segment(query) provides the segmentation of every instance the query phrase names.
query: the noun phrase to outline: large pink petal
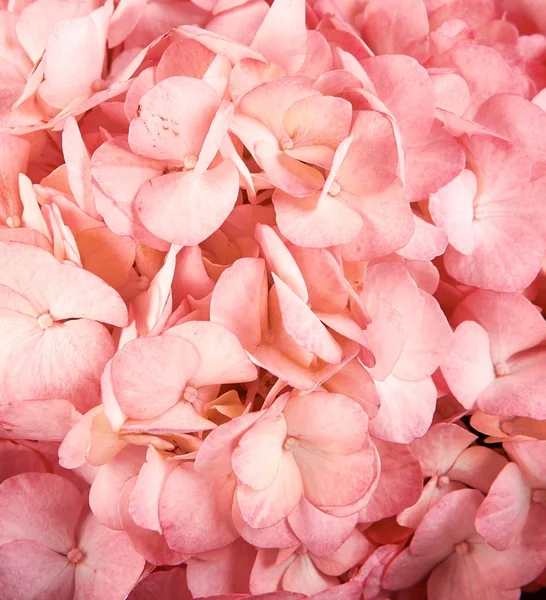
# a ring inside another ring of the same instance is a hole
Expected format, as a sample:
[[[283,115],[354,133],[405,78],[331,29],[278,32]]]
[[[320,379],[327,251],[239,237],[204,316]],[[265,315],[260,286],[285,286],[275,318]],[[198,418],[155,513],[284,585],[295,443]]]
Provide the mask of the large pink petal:
[[[408,56],[394,55],[385,55],[371,58],[364,61],[363,66],[375,86],[377,94],[395,116],[404,138],[410,143],[418,141],[428,134],[433,124],[435,102],[433,85],[426,70],[413,59]]]
[[[313,310],[336,313],[346,307],[348,300],[348,290],[344,276],[339,264],[331,253],[326,249],[303,248],[289,243],[288,248],[294,257],[304,279],[309,297],[309,304]]]
[[[234,482],[226,479],[222,487],[220,482],[216,483],[194,470],[192,465],[185,464],[176,468],[168,478],[160,501],[159,512],[160,520],[166,541],[171,549],[181,553],[194,554],[220,548],[235,540],[238,536],[231,519],[231,507]]]
[[[49,399],[45,400],[27,400],[23,402],[13,402],[0,405],[0,423],[3,428],[7,429],[14,438],[61,442],[78,419],[79,414],[71,403],[65,400]]]
[[[458,306],[454,314],[453,319],[456,325],[466,320],[473,320],[479,323],[488,333],[492,359],[494,364],[505,362],[513,355],[519,352],[533,347],[541,342],[546,335],[546,322],[530,301],[520,294],[503,294],[480,290],[467,296]]]
[[[472,171],[464,170],[455,178],[431,196],[429,202],[429,210],[435,224],[445,230],[450,244],[459,252],[466,255],[472,252],[474,245],[474,234],[472,223],[474,216],[474,208],[473,203],[477,190],[477,179]]]
[[[136,118],[132,120],[129,130],[129,144],[133,152],[140,155],[162,160],[170,159],[181,164],[186,157],[198,157],[212,120],[220,104],[220,99],[214,89],[202,80],[180,76],[166,79],[160,82],[141,98]]]
[[[397,514],[402,510],[417,501],[422,490],[422,473],[418,462],[412,455],[407,446],[375,440],[374,442],[379,452],[381,459],[381,472],[378,484],[369,502],[359,513],[359,522],[371,523]]]
[[[414,382],[402,381],[391,375],[384,382],[375,382],[381,401],[378,415],[370,421],[369,427],[372,435],[386,441],[401,443],[407,443],[425,434],[431,424],[436,404],[437,393],[436,388],[431,378],[426,378],[420,381]]]
[[[375,475],[373,468],[375,457],[371,442],[367,442],[363,449],[353,453],[345,455],[329,453],[315,447],[306,445],[296,445],[293,452],[303,480],[304,492],[306,499],[318,507],[333,507],[349,505],[355,502],[366,494],[372,483]]]
[[[52,550],[33,540],[17,540],[0,547],[0,580],[2,584],[2,597],[11,600],[27,600],[31,598],[38,600],[45,600],[52,597],[58,600],[72,600],[74,596],[74,565],[68,561],[67,557]]]
[[[123,530],[119,513],[119,499],[126,482],[133,477],[137,476],[140,469],[145,462],[146,452],[145,447],[133,445],[129,445],[99,469],[93,481],[89,496],[89,505],[94,515],[104,526],[114,530]]]
[[[254,235],[257,242],[258,242],[270,269],[291,288],[293,292],[297,294],[303,302],[307,303],[309,299],[307,288],[303,275],[290,251],[284,244],[273,228],[265,224],[258,223],[256,227]]]
[[[380,403],[380,399],[373,380],[369,373],[363,366],[359,360],[356,358],[347,362],[342,368],[327,379],[322,385],[326,390],[349,397],[360,405],[364,410],[370,419],[375,417]]]
[[[112,375],[113,389],[121,409],[129,417],[135,419],[148,419],[159,415],[175,405],[181,398],[187,382],[198,367],[200,359],[197,351],[188,341],[172,336],[140,338],[126,344],[116,355],[112,363]],[[154,403],[149,402],[150,397],[154,397]],[[173,357],[179,358],[173,362]]]
[[[83,413],[98,402],[100,391],[100,376],[106,364],[114,352],[114,343],[108,330],[100,324],[86,319],[81,319],[53,325],[44,331],[38,328],[14,349],[7,364],[4,364],[0,376],[3,382],[4,392],[14,397],[35,399],[60,398],[68,399]]]
[[[424,200],[447,184],[463,170],[465,163],[465,156],[464,151],[455,138],[447,132],[439,121],[435,121],[428,136],[416,139],[405,148],[406,168],[406,190],[410,201]]]
[[[244,521],[252,527],[257,528],[269,527],[274,525],[284,518],[288,516],[298,503],[302,495],[302,479],[294,457],[291,452],[283,452],[279,467],[273,482],[266,490],[253,490],[246,486],[238,485],[236,495],[237,501]]]
[[[257,376],[257,370],[248,358],[236,336],[224,327],[216,323],[193,321],[176,326],[166,331],[166,336],[175,336],[188,341],[197,350],[200,360],[190,379],[192,386],[198,387],[216,384],[241,383],[254,380]]]
[[[468,448],[461,453],[448,473],[450,479],[464,483],[468,486],[478,489],[484,493],[487,493],[494,480],[507,463],[506,458],[491,448],[487,448],[482,446],[473,446]]]
[[[135,477],[126,483],[121,493],[119,501],[119,509],[120,519],[123,529],[129,538],[135,550],[150,563],[160,565],[174,565],[179,564],[186,559],[188,555],[178,553],[170,549],[162,535],[156,531],[141,527],[134,522],[129,513],[129,500],[134,490]]]
[[[194,598],[201,597],[209,597],[215,594],[243,592],[248,592],[250,575],[256,554],[255,549],[240,538],[226,547],[203,554],[188,560],[187,565],[187,576],[188,586],[192,593]]]
[[[437,557],[438,562],[448,556],[453,550],[455,544],[464,540],[475,533],[474,522],[478,509],[483,500],[483,495],[477,490],[464,489],[451,492],[439,500],[425,515],[414,536],[410,545],[410,552],[417,556],[432,556]]]
[[[232,455],[232,464],[234,472],[240,482],[254,490],[265,490],[273,484],[279,472],[283,458],[283,445],[286,439],[287,427],[285,419],[281,416],[275,419],[265,418],[259,421],[241,437]]]
[[[276,212],[278,225],[281,232],[288,240],[297,245],[315,248],[322,248],[351,242],[362,229],[362,220],[358,213],[344,203],[328,194],[320,198],[318,193],[311,197],[305,199],[292,197],[277,189],[273,196],[273,202]]]
[[[526,482],[522,472],[515,463],[509,463],[501,472],[492,485],[486,498],[480,507],[476,516],[476,529],[492,547],[498,550],[506,550],[521,532],[527,520],[531,501],[531,490]]]
[[[289,73],[294,73],[304,64],[307,48],[307,32],[305,24],[305,11],[301,3],[288,0],[282,0],[271,7],[256,34],[251,45],[252,49],[258,51],[271,61],[279,65]],[[281,35],[285,43],[278,44]]]
[[[343,544],[334,552],[327,556],[313,556],[313,563],[325,574],[333,576],[340,576],[345,572],[349,570],[357,564],[362,562],[367,555],[373,550],[374,546],[358,529],[355,529]]]
[[[339,549],[342,544],[346,541],[354,529],[357,521],[357,514],[339,518],[328,514],[321,511],[303,497],[300,502],[288,517],[290,526],[306,548],[315,556],[327,556]]]
[[[238,260],[230,267],[223,272],[218,281],[212,294],[210,312],[211,320],[222,325],[236,335],[245,349],[250,351],[261,342],[263,326],[267,326],[267,284],[265,264],[264,259],[243,258]]]
[[[419,43],[424,41],[429,32],[429,27],[426,3],[421,0],[371,0],[364,8],[363,12],[359,16],[359,29],[361,34],[376,54],[408,54]]]
[[[78,548],[83,552],[83,557],[76,567],[76,576],[74,600],[98,600],[105,597],[120,599],[125,598],[138,581],[145,565],[145,559],[137,553],[125,532],[112,530],[101,524],[90,512],[81,525],[78,538]]]
[[[338,394],[319,392],[314,392],[300,396],[295,396],[289,400],[283,412],[287,423],[287,430],[288,436],[295,438],[299,444],[314,447],[328,453],[342,454],[346,455],[361,450],[366,438],[368,423],[367,415],[357,403],[348,397]]]
[[[0,283],[24,295],[40,313],[49,311],[54,320],[81,318],[92,319],[124,327],[127,323],[127,311],[123,301],[117,292],[97,277],[69,263],[60,263],[47,251],[24,244],[13,242],[0,243]],[[13,265],[18,265],[18,269],[13,269]]]
[[[74,534],[82,507],[82,497],[74,485],[60,476],[47,473],[26,473],[14,476],[4,481],[0,487],[0,543],[4,544],[11,541],[24,539],[34,541],[61,554],[66,553],[74,546]]]
[[[473,321],[465,321],[456,328],[454,337],[455,341],[450,353],[441,365],[442,373],[451,391],[460,403],[467,409],[473,408],[480,393],[491,383],[495,380],[495,373],[491,359],[488,334],[481,325]]]
[[[283,325],[290,336],[298,343],[328,363],[339,363],[342,358],[342,351],[338,344],[319,319],[303,301],[279,278],[273,274]]]
[[[197,177],[192,171],[174,172],[151,180],[143,184],[138,193],[136,200],[137,211],[145,227],[158,237],[173,243],[185,246],[198,244],[203,241],[221,226],[235,205],[239,189],[239,174],[234,164],[230,160],[226,160]]]
[[[460,454],[478,438],[464,428],[454,423],[437,423],[431,427],[424,436],[413,441],[410,446],[411,451],[421,465],[424,477],[446,474],[453,465]]]
[[[46,45],[44,57],[44,80],[39,87],[39,95],[48,105],[60,110],[73,102],[87,100],[94,92],[93,84],[101,79],[106,49],[106,32],[114,4],[108,3],[89,15],[60,21],[55,25]]]

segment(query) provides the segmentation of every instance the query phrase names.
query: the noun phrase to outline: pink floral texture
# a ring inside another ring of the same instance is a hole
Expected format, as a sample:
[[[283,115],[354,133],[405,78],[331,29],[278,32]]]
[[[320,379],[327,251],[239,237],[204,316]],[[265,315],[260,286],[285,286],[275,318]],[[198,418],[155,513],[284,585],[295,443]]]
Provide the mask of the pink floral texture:
[[[546,1],[529,0],[0,0],[0,600],[190,599],[325,600],[508,600],[546,587],[546,406],[544,399],[546,364]]]

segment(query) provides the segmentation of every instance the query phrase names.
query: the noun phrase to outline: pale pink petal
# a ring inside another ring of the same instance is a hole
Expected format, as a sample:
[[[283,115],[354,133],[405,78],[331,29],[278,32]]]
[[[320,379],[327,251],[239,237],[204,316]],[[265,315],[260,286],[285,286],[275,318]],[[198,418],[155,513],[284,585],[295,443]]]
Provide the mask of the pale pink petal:
[[[374,547],[372,544],[359,530],[355,529],[343,544],[333,553],[327,556],[313,556],[313,562],[324,574],[335,576],[339,576],[353,567],[357,564],[362,562],[365,557],[371,552]]]
[[[168,545],[172,549],[182,553],[194,554],[220,548],[235,540],[238,536],[231,519],[231,507],[234,482],[226,481],[221,490],[219,483],[213,482],[202,474],[196,472],[191,465],[186,464],[176,468],[168,478],[160,502],[159,510],[160,522]]]
[[[487,448],[482,446],[472,446],[461,453],[448,473],[450,479],[462,482],[471,487],[478,489],[486,494],[494,481],[507,462],[505,457],[491,448]]]
[[[283,458],[283,445],[286,438],[287,428],[285,419],[281,417],[275,419],[265,418],[259,421],[247,432],[241,438],[232,455],[232,464],[234,472],[240,482],[254,490],[265,490],[273,484],[279,472]]]
[[[129,145],[134,153],[160,160],[170,159],[181,164],[186,157],[198,157],[210,125],[220,104],[220,100],[213,88],[201,80],[188,77],[171,77],[160,82],[141,98],[136,118],[131,122],[129,133]]]
[[[72,600],[74,596],[74,564],[70,563],[66,557],[35,541],[26,539],[11,542],[0,547],[0,580],[2,584],[2,596],[11,600],[26,600],[30,598],[42,599],[53,598],[60,600]]]
[[[521,471],[516,463],[509,463],[501,472],[492,485],[486,498],[480,507],[476,516],[476,529],[492,547],[498,550],[506,550],[520,533],[527,521],[531,499],[531,490],[527,484]]]
[[[424,477],[446,474],[453,465],[458,457],[477,437],[466,429],[454,423],[439,423],[432,426],[424,436],[413,441],[410,446],[411,451],[420,463]]]
[[[176,326],[166,331],[166,337],[174,336],[188,341],[195,349],[200,357],[200,361],[189,378],[192,386],[198,387],[216,384],[241,383],[254,380],[257,376],[257,370],[248,358],[240,343],[233,333],[216,323],[193,321]]]
[[[478,396],[491,383],[495,380],[495,373],[490,354],[489,338],[487,333],[482,326],[473,321],[463,321],[455,331],[455,342],[449,354],[441,366],[442,373],[451,391],[462,405],[468,409],[475,407]]]
[[[60,476],[47,473],[26,473],[17,475],[6,480],[0,485],[0,543],[4,544],[12,541],[24,539],[33,541],[61,554],[67,553],[74,545],[75,530],[83,504],[82,496],[73,484]]]
[[[371,434],[385,441],[400,443],[409,443],[414,439],[423,436],[431,425],[437,397],[436,387],[430,377],[416,382],[409,382],[400,380],[391,375],[384,382],[375,382],[381,401],[378,415],[370,421],[369,427]]]
[[[235,205],[239,188],[239,176],[235,165],[229,160],[225,160],[215,167],[198,176],[191,171],[173,172],[148,181],[142,185],[135,200],[137,212],[146,228],[159,238],[182,246],[198,244],[203,241],[221,226]]]
[[[279,65],[289,73],[294,73],[304,64],[307,48],[307,33],[305,23],[305,6],[300,2],[295,2],[288,0],[279,0],[270,9],[252,41],[251,48],[262,54],[269,60]],[[278,44],[280,37],[284,40],[282,44]]]
[[[381,459],[381,472],[378,484],[368,504],[359,513],[359,521],[367,523],[377,521],[395,515],[417,501],[422,490],[422,472],[418,462],[406,446],[375,440],[374,442],[379,452]]]
[[[362,219],[358,213],[347,205],[328,194],[319,199],[318,193],[309,198],[295,198],[277,189],[274,194],[273,198],[279,229],[286,238],[297,245],[315,248],[324,248],[329,246],[350,243],[362,229]]]
[[[289,515],[299,502],[303,492],[301,475],[293,455],[289,452],[283,452],[281,460],[274,481],[267,489],[256,491],[242,484],[237,487],[236,496],[240,511],[245,522],[252,527],[257,528],[270,527]]]
[[[339,518],[328,514],[321,511],[303,497],[296,507],[288,517],[288,521],[292,529],[304,546],[315,556],[327,556],[338,550],[343,543],[348,539],[357,522],[357,514]]]
[[[127,535],[121,531],[114,531],[102,525],[92,514],[88,514],[86,518],[81,525],[77,542],[83,554],[82,560],[77,563],[74,600],[83,600],[88,598],[94,600],[108,596],[118,599],[125,598],[138,581],[145,565],[145,560],[134,549]]]
[[[344,395],[319,392],[314,392],[300,396],[295,396],[289,400],[283,412],[287,425],[288,436],[295,438],[299,444],[309,448],[314,447],[327,453],[348,454],[361,450],[366,438],[368,423],[367,415],[357,403]],[[333,432],[339,432],[338,436]]]
[[[198,367],[200,360],[197,350],[188,341],[172,336],[163,336],[159,337],[140,338],[125,345],[116,355],[112,363],[112,375],[113,389],[121,409],[128,417],[136,419],[145,419],[157,416],[173,406],[180,400],[187,382]],[[149,403],[149,397],[154,397],[154,404]],[[171,357],[180,357],[174,362]]]

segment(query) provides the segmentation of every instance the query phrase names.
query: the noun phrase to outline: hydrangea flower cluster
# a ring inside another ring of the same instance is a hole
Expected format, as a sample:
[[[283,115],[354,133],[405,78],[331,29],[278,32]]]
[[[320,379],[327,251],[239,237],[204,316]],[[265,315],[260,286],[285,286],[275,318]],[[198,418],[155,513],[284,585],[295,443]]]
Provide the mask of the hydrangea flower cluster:
[[[0,0],[0,600],[189,600],[193,598],[285,600],[512,600],[546,585],[546,247],[546,0]]]

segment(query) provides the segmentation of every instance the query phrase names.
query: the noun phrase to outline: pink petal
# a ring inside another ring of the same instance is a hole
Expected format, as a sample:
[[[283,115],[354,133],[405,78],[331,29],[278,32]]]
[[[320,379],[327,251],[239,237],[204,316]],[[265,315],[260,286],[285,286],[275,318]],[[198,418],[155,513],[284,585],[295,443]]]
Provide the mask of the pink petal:
[[[252,527],[257,528],[270,527],[289,515],[298,503],[302,495],[302,479],[293,455],[289,452],[283,452],[281,460],[274,481],[267,489],[255,491],[244,485],[237,486],[236,498],[244,521]]]
[[[347,455],[358,451],[362,449],[367,434],[368,420],[367,415],[357,403],[344,395],[319,392],[314,392],[306,395],[293,397],[288,402],[283,412],[287,423],[287,433],[310,450],[314,447],[324,452]],[[343,432],[343,435],[335,435],[335,432]]]
[[[288,0],[280,0],[270,9],[252,41],[251,48],[262,54],[269,60],[279,65],[289,73],[294,73],[303,65],[307,47],[307,33],[305,23],[305,11],[302,3]],[[279,35],[284,40],[283,44],[279,44]]]
[[[273,198],[279,229],[284,236],[296,245],[303,245],[315,248],[324,248],[330,246],[348,243],[358,234],[362,226],[362,220],[358,213],[343,203],[328,194],[319,199],[318,193],[307,199],[295,198],[284,193],[277,189],[274,194]]]
[[[12,541],[24,539],[33,541],[61,554],[67,553],[74,545],[74,534],[83,504],[82,497],[74,485],[60,476],[47,473],[26,473],[17,475],[6,480],[0,485],[0,543],[5,544]]]
[[[340,347],[318,318],[283,281],[273,274],[275,289],[279,302],[283,324],[290,336],[297,342],[324,360],[329,363],[337,363],[341,361],[342,355]]]
[[[506,550],[521,532],[527,520],[531,501],[531,490],[527,484],[521,471],[516,463],[509,463],[501,472],[492,485],[486,498],[480,507],[476,516],[476,529],[492,547],[498,550]]]
[[[123,531],[114,531],[102,525],[91,513],[80,526],[78,545],[84,555],[81,561],[76,565],[76,583],[75,600],[82,600],[86,598],[93,600],[98,600],[108,595],[113,598],[125,598],[138,581],[145,565],[145,560],[133,548],[128,536]]]
[[[200,360],[194,371],[189,378],[193,386],[198,387],[217,384],[239,383],[253,381],[257,376],[257,370],[248,358],[241,345],[235,335],[220,325],[215,323],[194,321],[182,324],[167,330],[166,337],[175,336],[188,341],[197,350]]]
[[[136,200],[137,211],[145,227],[158,237],[179,245],[194,245],[203,241],[218,229],[226,219],[235,205],[239,188],[239,175],[235,166],[230,160],[226,160],[197,177],[192,171],[176,172],[167,174],[144,183],[138,193]],[[167,213],[169,218],[165,219]]]
[[[473,203],[477,190],[477,179],[473,172],[465,170],[444,187],[439,190],[430,197],[429,208],[434,223],[445,230],[450,244],[458,251],[466,255],[472,253],[474,246],[474,233],[472,225],[474,217],[474,208]]]
[[[506,458],[492,449],[481,446],[473,446],[468,448],[461,453],[448,473],[450,479],[462,482],[471,487],[478,489],[484,493],[487,493],[494,480],[507,463]]]
[[[173,471],[167,481],[160,502],[159,510],[160,520],[166,541],[171,549],[184,554],[197,554],[222,547],[235,540],[238,536],[230,517],[233,488],[233,484],[228,480],[223,488],[203,475],[194,471],[192,465],[184,464]]]
[[[307,303],[309,299],[306,283],[302,274],[294,258],[275,231],[270,226],[263,224],[257,224],[254,235],[256,240],[259,244],[268,264],[269,268],[295,292],[303,302]]]
[[[453,465],[460,454],[478,438],[470,432],[455,423],[439,423],[432,426],[424,436],[412,442],[410,448],[412,453],[420,462],[424,477],[446,474]]]
[[[307,500],[318,507],[333,507],[349,505],[365,495],[372,483],[374,478],[373,465],[376,458],[371,443],[366,443],[360,451],[345,455],[330,453],[306,444],[296,445],[294,455],[302,476],[305,496]]]
[[[335,576],[340,576],[360,562],[372,551],[373,547],[372,543],[359,531],[355,529],[344,543],[333,553],[328,556],[313,556],[313,562],[324,574]]]
[[[290,526],[306,548],[315,556],[327,556],[338,550],[343,543],[347,540],[356,525],[357,519],[356,514],[340,518],[322,512],[303,497],[300,502],[288,517]]]
[[[66,556],[59,554],[35,541],[26,539],[11,542],[0,547],[0,579],[2,583],[2,594],[11,600],[25,600],[29,598],[54,598],[60,600],[72,600],[74,596],[74,565],[69,562]],[[22,572],[25,576],[21,577]]]
[[[170,549],[167,545],[162,535],[156,531],[141,527],[134,522],[129,513],[129,503],[131,495],[134,490],[135,477],[126,483],[120,495],[119,502],[119,507],[120,521],[135,550],[150,563],[160,565],[174,565],[179,564],[186,559],[188,555],[178,553]]]
[[[162,55],[156,70],[155,77],[158,82],[168,78],[182,75],[190,78],[202,79],[215,56],[213,52],[195,40],[189,39],[181,39],[168,47]]]
[[[410,143],[417,141],[429,132],[433,124],[435,102],[433,85],[425,69],[413,59],[407,56],[385,55],[371,58],[363,62],[363,66],[375,86],[378,96],[394,114],[402,132],[403,137]]]
[[[220,100],[213,88],[201,80],[188,77],[171,77],[160,82],[141,98],[136,118],[132,120],[129,131],[129,145],[134,153],[160,160],[171,159],[180,163],[188,156],[198,157],[211,122],[220,104]]]
[[[116,355],[112,363],[112,373],[113,389],[121,409],[128,417],[136,419],[148,419],[159,415],[175,405],[179,401],[188,381],[199,365],[199,356],[197,350],[188,342],[173,336],[138,338],[124,346]],[[172,356],[180,357],[180,361],[172,362]],[[154,397],[154,404],[148,403],[149,397]],[[142,372],[142,365],[146,366],[144,374]]]
[[[209,552],[188,560],[187,565],[187,574],[188,586],[192,593],[194,598],[201,597],[210,597],[215,594],[235,592],[248,592],[250,575],[256,554],[255,549],[240,539],[223,548]]]
[[[436,388],[430,377],[416,382],[409,382],[400,380],[391,375],[384,382],[375,382],[381,401],[378,415],[370,421],[369,427],[372,435],[386,441],[400,443],[408,443],[415,439],[424,435],[430,426],[435,408],[437,395]]]
[[[491,383],[495,380],[495,373],[490,355],[489,336],[481,325],[473,321],[463,321],[455,331],[455,342],[450,353],[441,366],[442,372],[450,389],[457,399],[467,409],[473,408],[480,393]]]
[[[377,521],[395,515],[417,501],[422,490],[422,473],[418,462],[406,446],[375,440],[374,442],[379,452],[381,459],[381,472],[378,484],[369,502],[359,513],[359,521],[367,523]]]
[[[287,427],[285,419],[281,417],[274,420],[266,417],[258,422],[242,436],[232,455],[232,464],[234,472],[240,482],[254,490],[265,490],[273,484],[278,474],[283,458],[283,445],[286,437]]]

